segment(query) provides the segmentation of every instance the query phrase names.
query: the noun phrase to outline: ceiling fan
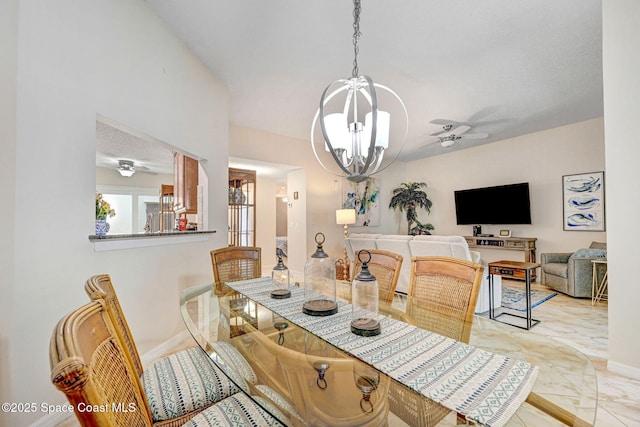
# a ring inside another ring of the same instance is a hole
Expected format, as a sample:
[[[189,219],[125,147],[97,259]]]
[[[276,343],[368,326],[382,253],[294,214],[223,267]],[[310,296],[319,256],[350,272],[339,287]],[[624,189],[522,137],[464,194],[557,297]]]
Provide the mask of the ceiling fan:
[[[489,136],[487,133],[467,133],[471,128],[471,126],[462,123],[452,122],[453,123],[447,123],[443,125],[443,132],[434,133],[430,136],[436,136],[439,140],[433,143],[439,143],[442,147],[447,148],[453,146],[458,140],[465,139],[483,139]],[[454,129],[454,123],[457,125]]]
[[[140,165],[136,166],[134,165],[134,161],[128,160],[118,160],[119,165],[117,169],[120,174],[124,177],[131,177],[135,172],[139,172],[153,174],[155,175],[156,173],[150,170],[148,167]]]

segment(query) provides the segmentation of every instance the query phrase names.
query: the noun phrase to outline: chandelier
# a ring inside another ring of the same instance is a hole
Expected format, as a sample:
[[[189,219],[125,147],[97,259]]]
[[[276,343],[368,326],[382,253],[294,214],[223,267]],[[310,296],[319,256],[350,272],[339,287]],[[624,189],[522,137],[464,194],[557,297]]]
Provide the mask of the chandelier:
[[[322,148],[316,146],[315,137],[316,127],[319,122],[325,149],[339,168],[337,174],[345,176],[349,181],[360,182],[389,166],[399,155],[405,143],[408,130],[408,116],[405,105],[397,94],[387,87],[373,82],[369,76],[364,75],[360,76],[357,62],[359,50],[358,41],[361,35],[359,28],[361,5],[361,0],[354,0],[353,23],[354,32],[353,36],[354,58],[351,78],[335,80],[323,91],[319,106],[314,117],[311,130],[311,144],[316,158],[323,168],[332,173],[337,173],[322,162]],[[390,99],[398,102],[404,115],[404,134],[401,145],[392,159],[383,164],[384,153],[389,147],[391,124],[391,113],[378,109],[378,98],[376,88],[391,95]],[[335,112],[327,111],[336,104],[342,109]],[[345,97],[343,104],[334,100],[339,95]],[[330,159],[325,155],[325,162]]]

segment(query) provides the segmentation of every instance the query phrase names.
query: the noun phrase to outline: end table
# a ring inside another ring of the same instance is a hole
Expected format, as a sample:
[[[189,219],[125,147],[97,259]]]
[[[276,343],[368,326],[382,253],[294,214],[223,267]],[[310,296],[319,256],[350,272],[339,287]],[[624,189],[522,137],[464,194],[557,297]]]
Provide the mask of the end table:
[[[528,262],[522,262],[502,260],[488,263],[490,276],[489,285],[489,313],[490,319],[499,321],[519,328],[529,330],[541,321],[532,318],[531,297],[531,282],[532,272],[539,268],[540,264]],[[493,279],[494,275],[498,275],[508,278],[525,279],[526,316],[521,316],[516,314],[508,313],[503,311],[496,316],[494,312],[494,302],[493,304],[494,292]],[[521,318],[526,320],[526,326],[522,326],[502,320],[496,320],[500,317],[504,315]]]

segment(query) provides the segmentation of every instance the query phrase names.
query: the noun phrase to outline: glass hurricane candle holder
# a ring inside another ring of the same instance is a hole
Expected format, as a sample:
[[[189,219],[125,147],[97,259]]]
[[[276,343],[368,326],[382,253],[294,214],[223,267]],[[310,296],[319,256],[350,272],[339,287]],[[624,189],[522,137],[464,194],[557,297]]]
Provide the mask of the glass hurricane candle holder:
[[[325,316],[337,313],[338,309],[336,298],[336,275],[335,262],[323,250],[322,246],[325,240],[324,233],[317,233],[315,237],[317,248],[315,252],[310,259],[305,265],[304,274],[304,294],[303,313],[315,316]]]
[[[371,259],[371,253],[365,250],[361,250],[358,254],[358,258],[362,265],[361,271],[354,279],[352,286],[352,311],[351,332],[363,336],[374,336],[380,334],[381,330],[379,318],[379,303],[378,282],[368,269],[368,263]]]
[[[282,256],[278,254],[278,261],[276,266],[272,270],[272,282],[273,288],[271,294],[271,298],[282,299],[288,298],[292,295],[289,288],[290,286],[290,272],[286,265],[283,263]]]

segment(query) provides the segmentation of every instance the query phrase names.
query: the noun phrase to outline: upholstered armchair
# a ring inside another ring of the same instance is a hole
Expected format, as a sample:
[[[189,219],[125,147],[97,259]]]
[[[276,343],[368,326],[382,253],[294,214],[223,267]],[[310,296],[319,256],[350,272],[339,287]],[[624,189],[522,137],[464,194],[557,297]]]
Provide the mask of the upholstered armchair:
[[[589,298],[592,296],[593,266],[591,260],[606,258],[606,243],[592,242],[589,248],[580,249],[572,253],[541,253],[541,283],[546,286],[558,291],[574,297]],[[597,274],[604,274],[603,270]],[[599,281],[603,278],[599,276]]]

